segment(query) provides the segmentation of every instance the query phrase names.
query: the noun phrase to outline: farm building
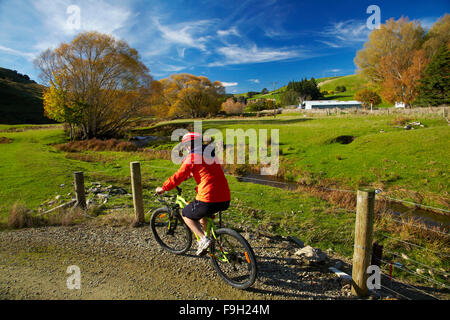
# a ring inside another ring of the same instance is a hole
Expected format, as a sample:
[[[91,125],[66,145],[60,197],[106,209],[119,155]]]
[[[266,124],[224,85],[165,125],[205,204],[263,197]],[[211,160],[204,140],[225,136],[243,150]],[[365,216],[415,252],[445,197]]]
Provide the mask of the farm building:
[[[327,100],[318,100],[314,101],[304,101],[303,104],[302,104],[297,107],[308,110],[315,109],[339,108],[361,108],[362,106],[361,102],[355,101],[347,101]]]

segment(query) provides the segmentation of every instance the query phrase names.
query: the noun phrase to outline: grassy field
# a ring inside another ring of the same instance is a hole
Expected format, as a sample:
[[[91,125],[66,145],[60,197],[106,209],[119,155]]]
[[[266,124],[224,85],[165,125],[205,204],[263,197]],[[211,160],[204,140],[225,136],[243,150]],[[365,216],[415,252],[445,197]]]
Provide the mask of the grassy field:
[[[347,90],[344,92],[336,92],[330,95],[325,95],[326,99],[342,101],[347,101],[354,100],[354,95],[360,90],[367,86],[367,81],[362,76],[358,75],[347,75],[349,76],[339,77],[335,79],[329,79],[327,82],[320,86],[321,91],[335,91],[337,86],[345,86]],[[392,104],[384,100],[383,100],[381,104],[377,107],[381,108],[392,107]]]
[[[276,119],[222,120],[211,120],[203,121],[203,129],[215,128],[221,130],[225,136],[225,129],[280,129],[281,168],[279,175],[286,180],[296,182],[305,181],[311,184],[327,181],[345,187],[355,188],[360,184],[369,184],[390,192],[392,196],[397,196],[406,200],[421,201],[426,204],[448,208],[448,175],[449,169],[447,145],[450,137],[447,122],[443,119],[428,117],[409,119],[409,121],[419,121],[426,127],[408,131],[401,128],[395,122],[397,116],[350,116],[319,118],[305,118],[301,116],[283,116]],[[139,131],[140,134],[156,134],[164,127],[169,130],[191,124],[192,119],[173,122],[171,127],[167,122],[152,128],[144,128]],[[354,140],[349,144],[342,144],[335,140],[342,136],[351,136]]]
[[[311,184],[332,181],[336,185],[353,189],[362,182],[381,187],[390,194],[403,199],[416,201],[420,198],[423,203],[448,208],[448,151],[449,132],[446,122],[432,118],[415,119],[425,124],[425,128],[409,131],[396,128],[392,125],[393,117],[384,116],[309,118],[296,116],[273,119],[229,119],[205,120],[202,128],[233,129],[280,129],[281,171],[284,179]],[[84,170],[87,186],[94,181],[116,185],[130,191],[129,161],[141,161],[144,187],[145,206],[147,210],[158,206],[152,194],[153,190],[178,168],[171,161],[160,159],[150,150],[143,152],[86,151],[71,153],[59,152],[53,145],[67,141],[60,128],[48,128],[18,132],[4,132],[11,126],[2,126],[0,136],[8,139],[8,143],[0,144],[0,224],[6,228],[10,208],[17,201],[34,210],[43,202],[58,195],[65,197],[72,191],[72,172]],[[313,193],[289,191],[266,186],[240,182],[234,177],[228,176],[233,199],[232,206],[225,219],[234,226],[252,232],[267,232],[284,236],[295,235],[308,244],[325,250],[329,249],[347,259],[351,259],[355,217],[353,211],[342,209]],[[405,254],[415,261],[432,266],[438,270],[448,270],[450,262],[438,253],[449,255],[448,239],[404,225],[396,225],[386,216],[378,216],[375,228],[375,239],[389,250]],[[140,128],[140,134],[164,133],[172,128],[188,126],[192,120],[179,120],[148,128]],[[107,202],[104,213],[113,208],[131,209],[132,201],[130,197],[123,197]],[[188,200],[194,197],[194,181],[188,181],[183,184]],[[352,143],[345,145],[336,142],[336,138],[343,135],[350,135],[356,137]],[[421,246],[412,247],[383,236],[387,234]],[[398,272],[397,277],[407,277],[412,281],[419,281],[421,277],[412,277],[404,272]],[[404,265],[413,268],[412,261],[403,261]],[[159,148],[170,148],[171,144],[164,143]],[[442,282],[438,273],[432,278]]]

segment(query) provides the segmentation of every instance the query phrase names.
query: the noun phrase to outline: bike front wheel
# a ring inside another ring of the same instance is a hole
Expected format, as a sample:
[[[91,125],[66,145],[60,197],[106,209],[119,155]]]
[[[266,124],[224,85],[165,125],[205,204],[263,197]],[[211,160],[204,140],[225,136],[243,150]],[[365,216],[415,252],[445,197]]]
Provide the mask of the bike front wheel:
[[[211,261],[216,271],[225,282],[233,287],[240,289],[246,289],[253,285],[256,279],[257,273],[257,265],[256,258],[252,249],[248,242],[237,232],[231,229],[223,228],[215,231],[216,240],[209,253],[210,253]]]
[[[164,249],[175,254],[182,254],[190,249],[192,242],[192,233],[179,214],[172,215],[168,208],[160,208],[153,213],[150,221],[150,225],[156,241]]]

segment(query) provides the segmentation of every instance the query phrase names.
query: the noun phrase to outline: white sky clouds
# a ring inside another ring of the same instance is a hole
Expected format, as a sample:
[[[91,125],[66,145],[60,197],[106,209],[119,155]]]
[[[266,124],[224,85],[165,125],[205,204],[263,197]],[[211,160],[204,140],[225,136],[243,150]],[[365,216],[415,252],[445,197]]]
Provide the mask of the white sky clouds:
[[[238,82],[225,82],[221,81],[222,85],[225,87],[231,87],[238,86]]]
[[[209,64],[209,66],[219,66],[239,64],[258,63],[277,61],[301,57],[303,55],[300,51],[291,49],[287,49],[279,48],[281,49],[269,48],[259,48],[255,45],[245,48],[234,45],[229,46],[217,48],[216,51],[226,59],[220,60]]]

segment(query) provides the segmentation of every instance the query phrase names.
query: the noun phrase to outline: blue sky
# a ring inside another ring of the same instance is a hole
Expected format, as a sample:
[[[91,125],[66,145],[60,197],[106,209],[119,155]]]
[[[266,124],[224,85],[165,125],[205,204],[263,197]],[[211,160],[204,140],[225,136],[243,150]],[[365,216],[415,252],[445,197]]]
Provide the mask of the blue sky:
[[[367,13],[369,5],[377,5],[380,9],[382,23],[392,17],[396,19],[404,16],[421,21],[422,26],[429,28],[437,19],[450,11],[450,2],[446,0],[417,1],[389,0],[293,1],[260,0],[220,1],[192,0],[188,1],[168,0],[149,1],[139,0],[108,1],[104,0],[29,0],[0,0],[0,66],[27,74],[38,81],[38,71],[34,69],[33,60],[39,53],[48,48],[54,48],[62,42],[68,42],[78,33],[85,30],[95,30],[113,35],[126,41],[138,51],[155,79],[161,79],[171,74],[184,72],[206,76],[212,80],[222,81],[229,93],[245,92],[250,90],[259,91],[264,88],[272,89],[274,80],[277,88],[292,80],[303,78],[353,74],[356,68],[353,62],[357,50],[361,49],[371,30],[367,26],[367,19],[372,15]],[[73,11],[69,7],[75,5],[80,9],[79,28]]]

